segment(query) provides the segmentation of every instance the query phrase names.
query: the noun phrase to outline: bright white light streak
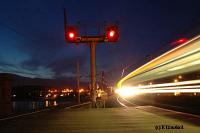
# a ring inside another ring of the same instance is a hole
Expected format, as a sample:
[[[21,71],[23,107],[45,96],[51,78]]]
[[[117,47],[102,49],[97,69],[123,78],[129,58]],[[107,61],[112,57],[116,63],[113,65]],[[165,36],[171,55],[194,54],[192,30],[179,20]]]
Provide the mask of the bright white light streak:
[[[199,88],[200,90],[200,85],[194,85],[192,86],[181,86],[171,87],[157,88],[153,88],[156,89],[161,89],[159,90],[166,89],[194,89],[195,87],[195,89]]]
[[[150,92],[148,91],[147,93],[173,93],[177,92],[184,93],[200,93],[200,89],[174,89],[170,90],[153,90]]]
[[[126,87],[122,87],[119,89],[115,90],[116,93],[122,97],[131,97],[135,95],[143,94],[148,93],[174,93],[178,92],[183,93],[200,93],[200,85],[192,85],[190,84],[195,84],[199,83],[200,80],[195,80],[191,81],[187,81],[175,83],[158,84],[154,85],[140,86]],[[185,85],[183,86],[177,86],[179,85]],[[190,85],[187,85],[188,84]]]
[[[176,86],[185,85],[189,85],[196,84],[200,83],[200,80],[191,80],[189,81],[185,81],[173,83],[169,83],[159,84],[150,85],[138,86],[140,87],[136,86],[131,87],[131,88],[138,89],[146,89],[150,88],[165,87]]]
[[[129,88],[130,89],[123,88],[121,89],[117,89],[119,90],[115,92],[122,97],[131,97],[137,95],[148,93],[178,93],[176,92],[185,93],[200,93],[200,89],[171,89],[165,88],[157,89],[159,88],[155,89],[132,89],[131,93],[130,91],[128,95],[125,94],[127,94],[127,90],[131,89]],[[126,93],[123,92],[125,91]]]
[[[188,67],[185,65],[186,66],[182,65],[184,66],[180,66],[168,69],[167,71],[174,71],[182,69]]]
[[[115,90],[115,93],[119,94],[120,96],[127,97],[132,96],[132,95],[137,93],[136,90],[136,89],[129,87],[125,87]]]
[[[198,60],[191,62],[190,65],[196,65],[200,64],[200,60]]]

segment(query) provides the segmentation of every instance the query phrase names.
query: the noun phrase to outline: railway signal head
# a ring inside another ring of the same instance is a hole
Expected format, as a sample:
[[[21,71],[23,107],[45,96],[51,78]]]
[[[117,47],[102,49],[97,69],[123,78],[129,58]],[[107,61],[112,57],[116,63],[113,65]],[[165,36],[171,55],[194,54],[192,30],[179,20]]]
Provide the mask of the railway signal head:
[[[106,27],[105,40],[108,42],[117,42],[119,39],[119,34],[118,27],[115,25],[111,25],[113,26],[108,26]]]
[[[67,41],[72,43],[77,41],[77,35],[78,37],[77,29],[73,26],[68,26],[66,32],[66,39]]]

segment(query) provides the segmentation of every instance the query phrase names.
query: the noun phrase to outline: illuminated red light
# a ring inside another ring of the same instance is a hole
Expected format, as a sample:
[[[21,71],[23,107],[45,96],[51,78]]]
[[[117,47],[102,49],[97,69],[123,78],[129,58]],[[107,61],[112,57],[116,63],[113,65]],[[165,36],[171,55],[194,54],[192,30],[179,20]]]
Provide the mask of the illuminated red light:
[[[72,32],[69,33],[69,38],[74,38],[75,34]]]
[[[77,35],[78,37],[77,31],[75,27],[76,26],[69,26],[68,28],[67,26],[66,36],[66,40],[69,42],[73,43],[77,41]]]
[[[184,43],[188,41],[188,39],[186,38],[182,38],[178,40],[171,43],[171,45],[179,45]]]
[[[110,31],[109,36],[112,37],[115,35],[115,31],[111,30],[113,31]]]
[[[119,33],[118,28],[116,25],[110,25],[112,26],[108,26],[106,27],[106,31],[105,35],[106,41],[110,42],[114,42],[118,41],[119,37],[119,35],[118,31]]]
[[[180,39],[176,42],[182,43],[187,42],[187,39],[185,38],[181,38],[183,39]]]

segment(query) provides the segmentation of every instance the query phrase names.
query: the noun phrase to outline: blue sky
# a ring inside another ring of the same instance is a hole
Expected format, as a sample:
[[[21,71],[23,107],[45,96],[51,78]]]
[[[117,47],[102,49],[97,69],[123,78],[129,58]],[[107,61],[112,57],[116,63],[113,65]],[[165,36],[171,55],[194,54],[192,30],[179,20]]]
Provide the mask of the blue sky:
[[[81,63],[81,74],[85,75],[89,75],[89,47],[83,44],[78,46],[71,44],[67,44],[64,39],[63,18],[63,5],[67,10],[68,24],[76,24],[80,20],[82,31],[86,22],[88,26],[84,29],[89,29],[85,33],[96,34],[93,30],[97,24],[119,21],[120,31],[120,41],[115,44],[99,44],[97,47],[97,73],[105,70],[107,77],[111,80],[116,80],[121,73],[122,68],[130,64],[136,66],[141,65],[138,61],[144,58],[147,54],[151,54],[155,50],[164,45],[169,45],[170,42],[178,38],[185,37],[188,31],[189,31],[200,24],[200,13],[199,6],[200,2],[196,0],[151,0],[153,1],[145,0],[75,0],[4,0],[0,2],[0,72],[7,72],[29,77],[48,78],[70,77],[75,76],[75,70],[76,60],[79,59]]]

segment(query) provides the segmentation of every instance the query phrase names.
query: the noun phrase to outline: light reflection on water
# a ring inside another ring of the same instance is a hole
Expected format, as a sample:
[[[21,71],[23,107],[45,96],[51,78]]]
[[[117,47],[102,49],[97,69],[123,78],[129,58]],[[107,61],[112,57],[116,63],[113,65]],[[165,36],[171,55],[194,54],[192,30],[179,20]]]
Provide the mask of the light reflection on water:
[[[53,105],[56,106],[57,106],[57,102],[55,100]]]
[[[45,100],[47,101],[13,101],[12,104],[12,109],[14,113],[17,112],[29,112],[43,109],[49,107],[56,106],[58,105],[57,101],[51,101]]]
[[[49,101],[45,101],[45,107],[48,107],[49,105]]]

